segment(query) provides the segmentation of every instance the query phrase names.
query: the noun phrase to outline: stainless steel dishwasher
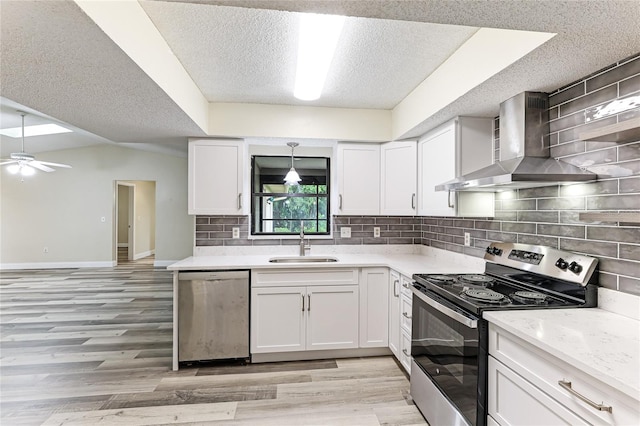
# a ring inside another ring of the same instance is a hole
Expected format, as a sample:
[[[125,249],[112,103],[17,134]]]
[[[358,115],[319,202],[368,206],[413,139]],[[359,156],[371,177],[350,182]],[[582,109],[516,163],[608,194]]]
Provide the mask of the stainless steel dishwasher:
[[[178,361],[195,361],[249,357],[249,271],[211,271],[209,272],[183,272],[178,274]]]

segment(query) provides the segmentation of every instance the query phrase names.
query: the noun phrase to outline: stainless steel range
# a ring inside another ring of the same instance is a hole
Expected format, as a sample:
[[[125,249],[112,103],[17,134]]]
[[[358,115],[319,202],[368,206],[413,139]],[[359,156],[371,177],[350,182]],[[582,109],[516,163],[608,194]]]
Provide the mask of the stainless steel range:
[[[411,396],[426,419],[431,425],[486,425],[488,326],[481,313],[490,310],[593,307],[597,305],[597,287],[595,283],[597,259],[586,256],[541,246],[493,242],[487,249],[484,257],[487,261],[484,274],[414,274],[413,289]]]

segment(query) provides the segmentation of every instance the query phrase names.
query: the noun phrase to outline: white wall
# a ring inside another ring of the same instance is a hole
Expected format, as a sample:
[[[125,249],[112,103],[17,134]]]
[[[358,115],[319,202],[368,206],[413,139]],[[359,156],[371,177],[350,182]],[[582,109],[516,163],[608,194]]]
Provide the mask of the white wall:
[[[191,256],[193,243],[193,218],[187,214],[187,159],[108,145],[37,154],[40,160],[71,164],[73,169],[61,169],[52,173],[39,172],[20,183],[20,177],[8,174],[5,167],[1,171],[2,183],[0,190],[0,264],[2,268],[111,265],[116,259],[116,246],[114,248],[116,180],[143,180],[156,182],[156,235],[155,239],[156,263],[160,265]],[[48,247],[48,253],[44,253],[44,247]]]

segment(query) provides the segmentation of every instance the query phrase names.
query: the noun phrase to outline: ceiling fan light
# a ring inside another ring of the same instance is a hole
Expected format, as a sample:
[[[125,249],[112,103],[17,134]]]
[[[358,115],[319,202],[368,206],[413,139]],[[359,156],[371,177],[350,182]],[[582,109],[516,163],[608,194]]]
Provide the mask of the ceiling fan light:
[[[20,169],[20,172],[22,176],[30,176],[35,174],[35,169],[30,166],[26,165],[22,165]]]
[[[290,185],[298,185],[298,184],[301,180],[301,179],[299,175],[296,170],[292,167],[287,174],[284,179],[285,184]]]
[[[21,168],[19,164],[13,164],[7,167],[7,171],[11,174],[17,174],[20,170]]]

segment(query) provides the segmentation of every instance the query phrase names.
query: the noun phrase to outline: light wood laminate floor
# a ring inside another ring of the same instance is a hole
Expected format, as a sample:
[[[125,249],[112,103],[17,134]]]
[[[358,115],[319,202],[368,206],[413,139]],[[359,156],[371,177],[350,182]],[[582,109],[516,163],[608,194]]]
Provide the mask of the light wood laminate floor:
[[[177,372],[171,371],[172,317],[171,274],[144,261],[121,264],[116,268],[27,271],[3,271],[0,276],[0,425],[111,425],[209,424],[258,425],[395,425],[426,424],[408,395],[409,381],[392,357],[384,357],[243,365],[231,364],[184,368]]]

